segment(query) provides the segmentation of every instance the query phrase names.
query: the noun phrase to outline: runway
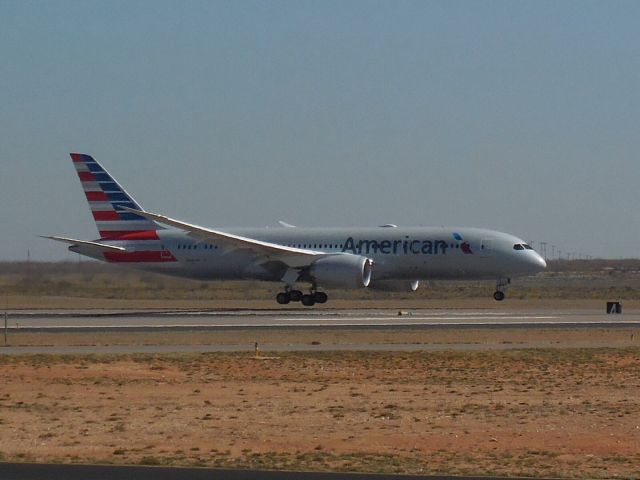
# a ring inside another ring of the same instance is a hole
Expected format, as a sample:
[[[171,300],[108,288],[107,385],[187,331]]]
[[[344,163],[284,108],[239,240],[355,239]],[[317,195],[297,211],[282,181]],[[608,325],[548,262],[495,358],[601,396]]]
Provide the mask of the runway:
[[[640,311],[631,311],[623,314],[609,315],[601,311],[586,310],[514,311],[482,310],[423,310],[402,311],[394,310],[252,310],[156,311],[59,311],[55,312],[35,311],[24,311],[12,312],[9,316],[8,326],[10,330],[19,330],[23,332],[56,331],[78,332],[89,331],[210,331],[229,329],[243,329],[278,328],[297,329],[320,328],[350,329],[413,328],[417,329],[440,328],[553,328],[564,327],[579,328],[640,326]]]
[[[252,352],[256,341],[261,342],[260,350],[264,352],[322,351],[374,351],[503,350],[529,348],[598,348],[636,346],[635,336],[640,339],[640,310],[611,316],[595,310],[518,311],[425,309],[404,311],[390,310],[286,310],[126,311],[29,311],[13,312],[8,318],[8,338],[17,340],[0,348],[0,355],[27,354],[108,354],[165,353]],[[585,335],[541,336],[544,331],[582,331]],[[600,333],[603,329],[620,334],[604,336]],[[486,338],[479,340],[480,332],[485,332]],[[523,332],[518,335],[509,332]]]
[[[75,478],[83,480],[199,480],[340,480],[477,480],[490,480],[495,479],[510,480],[506,477],[442,476],[427,476],[380,474],[278,471],[242,470],[230,470],[202,468],[152,467],[130,466],[39,464],[28,464],[0,463],[0,479],[5,480],[67,480]]]

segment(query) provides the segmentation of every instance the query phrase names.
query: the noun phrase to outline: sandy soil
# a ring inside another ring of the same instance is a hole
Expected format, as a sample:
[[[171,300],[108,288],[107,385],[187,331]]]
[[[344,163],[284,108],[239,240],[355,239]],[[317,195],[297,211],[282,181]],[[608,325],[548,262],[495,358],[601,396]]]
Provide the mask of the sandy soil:
[[[242,467],[430,473],[456,473],[613,478],[640,476],[640,348],[612,349],[544,349],[501,352],[361,353],[297,353],[257,359],[248,354],[85,356],[0,356],[0,458],[7,460],[65,461],[199,465]]]

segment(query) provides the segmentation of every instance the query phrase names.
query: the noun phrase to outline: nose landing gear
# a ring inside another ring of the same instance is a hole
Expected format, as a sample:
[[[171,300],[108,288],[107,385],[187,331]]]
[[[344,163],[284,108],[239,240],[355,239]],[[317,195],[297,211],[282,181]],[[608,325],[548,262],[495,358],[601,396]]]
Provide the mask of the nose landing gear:
[[[496,283],[496,290],[493,295],[493,298],[497,301],[503,301],[505,297],[505,291],[507,287],[511,282],[511,278],[499,278]]]

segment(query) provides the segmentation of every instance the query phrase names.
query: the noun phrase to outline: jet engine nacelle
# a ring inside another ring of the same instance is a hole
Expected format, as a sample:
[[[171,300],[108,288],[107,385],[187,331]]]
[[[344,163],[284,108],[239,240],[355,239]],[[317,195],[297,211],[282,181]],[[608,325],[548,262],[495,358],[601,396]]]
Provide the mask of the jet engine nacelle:
[[[346,289],[353,289],[366,287],[370,284],[372,269],[372,262],[369,258],[357,255],[347,254],[334,255],[321,258],[312,263],[310,267],[310,274],[317,285],[324,287],[330,287]]]
[[[414,281],[406,280],[374,280],[370,283],[369,288],[375,290],[393,292],[411,292],[416,291],[419,285],[419,280],[412,280]]]

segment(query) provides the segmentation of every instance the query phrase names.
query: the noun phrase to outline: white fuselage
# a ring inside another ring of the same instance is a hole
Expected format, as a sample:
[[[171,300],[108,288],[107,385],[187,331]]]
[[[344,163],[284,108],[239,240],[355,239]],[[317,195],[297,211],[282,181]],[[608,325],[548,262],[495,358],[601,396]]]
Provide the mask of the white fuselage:
[[[485,229],[432,227],[316,228],[281,227],[256,229],[221,229],[225,232],[283,246],[337,254],[348,253],[363,256],[373,260],[371,282],[390,280],[409,280],[448,279],[452,280],[497,279],[536,274],[547,266],[544,261],[533,249],[515,248],[527,244],[513,235]],[[221,242],[196,240],[183,231],[175,229],[157,230],[157,239],[125,240],[113,240],[101,239],[102,243],[124,247],[128,253],[123,255],[111,254],[83,245],[72,246],[72,250],[91,257],[150,271],[204,280],[250,280],[282,281],[283,268],[278,259],[271,259],[268,254],[258,253]]]

